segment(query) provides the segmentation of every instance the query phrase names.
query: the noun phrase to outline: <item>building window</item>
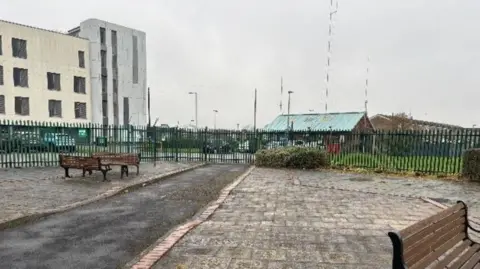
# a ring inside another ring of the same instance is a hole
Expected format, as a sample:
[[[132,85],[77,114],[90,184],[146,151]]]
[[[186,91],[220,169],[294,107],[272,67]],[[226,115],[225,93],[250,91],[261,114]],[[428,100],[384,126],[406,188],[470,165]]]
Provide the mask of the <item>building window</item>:
[[[107,62],[107,52],[105,50],[101,50],[101,66],[102,68],[106,68]]]
[[[4,85],[4,80],[3,67],[4,66],[0,65],[0,85]]]
[[[14,86],[19,87],[23,87],[28,88],[28,69],[18,68],[13,68],[13,74]]]
[[[47,88],[50,90],[60,91],[61,89],[60,74],[57,73],[47,72]]]
[[[62,117],[62,104],[60,100],[48,100],[49,117]]]
[[[25,59],[27,59],[27,41],[25,40],[14,38],[12,38],[12,53],[13,57]]]
[[[77,119],[85,119],[87,118],[86,109],[86,103],[80,102],[76,102],[74,103],[75,117]]]
[[[80,77],[74,76],[74,92],[77,93],[86,94],[86,84],[85,79],[84,77]]]
[[[133,36],[133,61],[132,68],[133,74],[132,79],[134,84],[137,84],[138,82],[138,44],[138,40],[136,36]]]
[[[15,97],[15,102],[14,107],[16,116],[17,115],[28,116],[29,114],[29,98],[27,97],[17,97],[19,96]]]
[[[108,85],[107,77],[106,76],[102,76],[101,79],[101,86],[102,94],[107,93]]]
[[[113,55],[117,54],[117,32],[113,30],[111,32],[111,39],[112,53]]]
[[[102,103],[102,113],[104,121],[103,121],[105,124],[105,119],[109,120],[108,119],[108,104],[107,100],[103,100]]]
[[[129,99],[128,97],[124,97],[123,104],[123,116],[124,124],[125,126],[129,125],[130,120],[129,109]]]
[[[105,44],[106,38],[106,32],[105,28],[101,27],[100,28],[100,40],[101,44]]]
[[[78,55],[79,67],[81,68],[85,68],[85,56],[84,51],[78,51]]]
[[[2,37],[0,34],[0,55],[3,55],[2,42]]]
[[[0,95],[0,114],[5,114],[6,109],[5,108],[5,97],[4,95]]]

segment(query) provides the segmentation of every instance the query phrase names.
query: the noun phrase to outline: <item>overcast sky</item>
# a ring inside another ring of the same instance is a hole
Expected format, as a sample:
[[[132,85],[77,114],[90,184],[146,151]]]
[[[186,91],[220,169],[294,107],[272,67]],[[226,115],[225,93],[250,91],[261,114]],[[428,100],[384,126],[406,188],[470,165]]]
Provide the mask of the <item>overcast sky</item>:
[[[279,112],[280,90],[280,77],[284,76],[284,91],[293,90],[291,113],[301,113],[313,109],[318,112],[324,112],[326,47],[328,31],[329,0],[127,0],[88,0],[80,1],[58,0],[0,0],[0,17],[5,20],[56,30],[69,30],[87,18],[96,18],[145,31],[147,35],[148,81],[152,91],[152,118],[160,117],[159,123],[188,123],[194,118],[193,99],[187,92],[196,90],[199,94],[199,125],[213,125],[213,109],[219,110],[217,121],[218,127],[235,128],[238,122],[242,126],[253,123],[253,105],[254,89],[258,88],[258,125],[262,126],[272,120]],[[329,112],[362,111],[364,106],[364,88],[368,55],[371,59],[369,81],[369,114],[403,112],[411,112],[414,118],[464,125],[480,124],[480,0],[339,0],[339,12],[335,16],[335,34],[333,40]]]

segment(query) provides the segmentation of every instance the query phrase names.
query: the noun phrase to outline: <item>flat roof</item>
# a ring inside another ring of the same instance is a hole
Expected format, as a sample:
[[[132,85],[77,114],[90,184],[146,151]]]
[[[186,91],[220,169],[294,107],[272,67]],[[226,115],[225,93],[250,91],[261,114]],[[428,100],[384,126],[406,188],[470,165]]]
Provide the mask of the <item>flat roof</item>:
[[[67,36],[74,38],[85,40],[89,40],[86,38],[84,38],[76,36],[69,35],[68,32],[63,32],[47,29],[37,27],[23,24],[15,22],[8,21],[0,19],[0,22],[6,23],[23,27],[26,27],[42,31],[44,31],[59,34]]]

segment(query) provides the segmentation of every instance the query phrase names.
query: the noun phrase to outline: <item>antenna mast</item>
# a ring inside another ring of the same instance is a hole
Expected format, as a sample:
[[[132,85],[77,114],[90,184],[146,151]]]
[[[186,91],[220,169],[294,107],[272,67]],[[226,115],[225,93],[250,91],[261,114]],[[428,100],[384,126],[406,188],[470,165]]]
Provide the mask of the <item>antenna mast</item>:
[[[283,97],[283,75],[281,78],[281,95],[279,107],[280,107],[280,114],[283,114],[283,107],[282,103]]]
[[[368,95],[369,77],[369,71],[370,61],[370,57],[368,57],[367,60],[366,78],[365,83],[365,87],[364,91],[365,97],[364,106],[365,112],[367,115],[368,109]]]
[[[329,112],[328,111],[328,105],[329,85],[330,81],[329,76],[329,72],[331,60],[331,47],[333,36],[333,16],[338,10],[338,1],[334,2],[336,3],[335,10],[334,9],[334,4],[333,0],[330,0],[329,24],[329,28],[327,46],[327,61],[326,65],[325,88],[325,113]]]

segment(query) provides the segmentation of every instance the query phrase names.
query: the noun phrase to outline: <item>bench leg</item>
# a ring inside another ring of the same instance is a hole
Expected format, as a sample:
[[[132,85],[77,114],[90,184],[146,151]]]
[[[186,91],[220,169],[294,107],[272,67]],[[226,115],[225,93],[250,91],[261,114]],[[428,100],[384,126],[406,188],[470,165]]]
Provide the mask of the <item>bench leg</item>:
[[[129,175],[129,170],[128,166],[126,166],[124,167],[127,178]]]
[[[86,169],[82,169],[82,177],[85,177]]]
[[[139,167],[137,164],[136,168],[137,170],[136,171],[136,175],[139,175]]]
[[[88,170],[90,176],[91,174],[92,176],[92,170]]]
[[[103,181],[108,181],[106,177],[106,174],[108,170],[101,170],[103,175]]]
[[[65,172],[65,178],[70,178],[69,174],[68,171],[69,173],[69,168],[64,168]]]

